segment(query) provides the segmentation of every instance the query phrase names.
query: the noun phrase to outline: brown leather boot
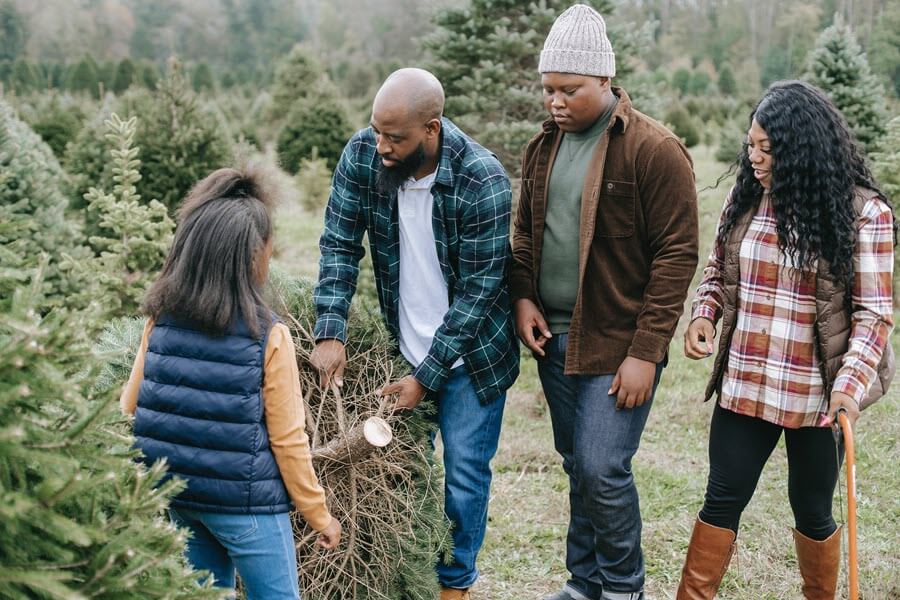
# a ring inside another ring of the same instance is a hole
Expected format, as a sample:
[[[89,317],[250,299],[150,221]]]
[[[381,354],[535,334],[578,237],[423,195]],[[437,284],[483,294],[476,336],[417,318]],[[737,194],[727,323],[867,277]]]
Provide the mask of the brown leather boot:
[[[470,600],[470,592],[466,589],[461,589],[442,587],[440,594],[440,600]]]
[[[841,527],[838,527],[834,533],[825,540],[821,541],[812,540],[793,528],[793,533],[800,571],[803,580],[802,593],[807,600],[831,600],[835,598],[838,578],[840,554]]]
[[[722,579],[727,569],[735,548],[735,534],[731,529],[717,527],[704,522],[698,518],[695,523],[679,586],[676,595],[676,600],[711,600],[715,597]]]

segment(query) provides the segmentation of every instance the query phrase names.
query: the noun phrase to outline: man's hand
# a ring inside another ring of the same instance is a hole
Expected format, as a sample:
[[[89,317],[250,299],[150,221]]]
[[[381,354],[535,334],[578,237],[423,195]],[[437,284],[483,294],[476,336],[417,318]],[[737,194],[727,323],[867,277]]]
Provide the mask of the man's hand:
[[[342,528],[338,520],[332,517],[331,521],[327,527],[319,533],[317,540],[318,545],[328,550],[332,550],[336,548],[340,541],[342,533]]]
[[[397,400],[392,410],[412,410],[419,404],[426,394],[428,390],[410,374],[397,381],[389,384],[382,389],[375,392],[382,396],[398,395]]]
[[[656,364],[629,356],[621,364],[615,376],[608,394],[616,396],[616,409],[630,409],[640,406],[651,397],[656,373]]]
[[[829,420],[833,427],[838,427],[837,412],[840,408],[846,409],[851,428],[855,429],[855,425],[860,413],[857,403],[852,397],[842,392],[832,391],[830,399],[828,415]]]
[[[689,325],[684,335],[684,352],[686,357],[693,359],[701,359],[706,358],[712,354],[714,349],[713,344],[716,333],[714,325],[708,318],[700,317],[693,320]]]
[[[536,304],[530,299],[524,298],[516,301],[514,305],[514,314],[516,331],[519,338],[531,351],[540,356],[545,356],[544,346],[552,337],[545,319]],[[538,336],[534,335],[537,330]]]
[[[340,388],[343,384],[343,376],[346,363],[346,354],[344,344],[335,338],[318,341],[310,357],[310,364],[319,372],[320,380],[320,386],[324,389],[328,389],[332,381]]]

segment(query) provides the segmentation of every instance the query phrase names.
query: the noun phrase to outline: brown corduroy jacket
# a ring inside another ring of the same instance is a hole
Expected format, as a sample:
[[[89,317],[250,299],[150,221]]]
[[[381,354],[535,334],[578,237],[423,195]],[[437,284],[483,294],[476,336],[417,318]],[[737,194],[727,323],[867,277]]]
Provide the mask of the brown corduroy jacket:
[[[583,185],[580,232],[579,263],[579,289],[569,331],[565,374],[614,374],[627,355],[655,363],[663,362],[698,261],[698,222],[696,192],[691,158],[678,138],[659,123],[634,109],[624,89],[612,88],[619,100],[605,134],[598,142]],[[512,301],[528,297],[540,307],[539,288],[542,242],[550,174],[563,135],[551,118],[528,144],[523,158],[522,185],[513,234]]]

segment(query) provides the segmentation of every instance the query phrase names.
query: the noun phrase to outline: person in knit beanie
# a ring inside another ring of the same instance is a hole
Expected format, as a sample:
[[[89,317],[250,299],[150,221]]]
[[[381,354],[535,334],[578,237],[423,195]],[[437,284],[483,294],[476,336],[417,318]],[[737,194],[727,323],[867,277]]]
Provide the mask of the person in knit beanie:
[[[538,360],[539,374],[551,414],[555,445],[570,480],[570,520],[567,536],[566,567],[571,575],[563,589],[546,600],[638,600],[644,597],[645,570],[641,546],[641,516],[631,467],[667,357],[667,351],[698,261],[698,215],[692,161],[681,141],[669,129],[635,109],[624,89],[612,85],[617,63],[603,17],[587,5],[575,4],[557,18],[548,35],[539,62],[544,105],[550,117],[526,147],[513,243],[514,260],[510,280],[517,334]]]

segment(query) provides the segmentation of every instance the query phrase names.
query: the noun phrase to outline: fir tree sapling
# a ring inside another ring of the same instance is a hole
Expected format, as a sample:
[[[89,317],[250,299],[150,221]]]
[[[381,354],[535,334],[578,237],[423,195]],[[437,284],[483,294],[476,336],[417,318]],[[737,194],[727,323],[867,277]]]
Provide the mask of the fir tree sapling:
[[[887,120],[883,87],[871,71],[867,59],[850,27],[844,23],[840,16],[836,14],[834,24],[822,32],[815,47],[807,58],[806,80],[823,89],[847,120],[853,132],[869,151],[876,149],[880,138],[884,132],[884,125]]]
[[[111,156],[113,191],[109,193],[92,187],[85,196],[89,211],[97,225],[99,232],[88,239],[98,256],[83,265],[89,275],[93,274],[93,284],[87,292],[105,305],[108,314],[116,316],[132,315],[136,313],[146,289],[163,264],[171,241],[174,224],[163,204],[155,200],[144,204],[134,185],[140,180],[138,148],[133,145],[138,121],[134,116],[125,122],[115,112],[106,123],[107,131],[106,138],[112,145]]]
[[[117,410],[116,389],[95,390],[94,381],[104,359],[92,351],[85,323],[102,317],[95,307],[83,312],[60,308],[42,316],[41,277],[46,261],[35,270],[0,270],[0,288],[8,288],[10,279],[15,282],[15,293],[0,298],[0,514],[0,598],[88,599],[133,600],[152,598],[222,598],[221,591],[196,583],[200,575],[190,570],[183,558],[185,535],[171,526],[163,515],[168,500],[179,488],[180,482],[172,481],[157,487],[165,470],[161,463],[148,470],[134,463],[131,439]]]

